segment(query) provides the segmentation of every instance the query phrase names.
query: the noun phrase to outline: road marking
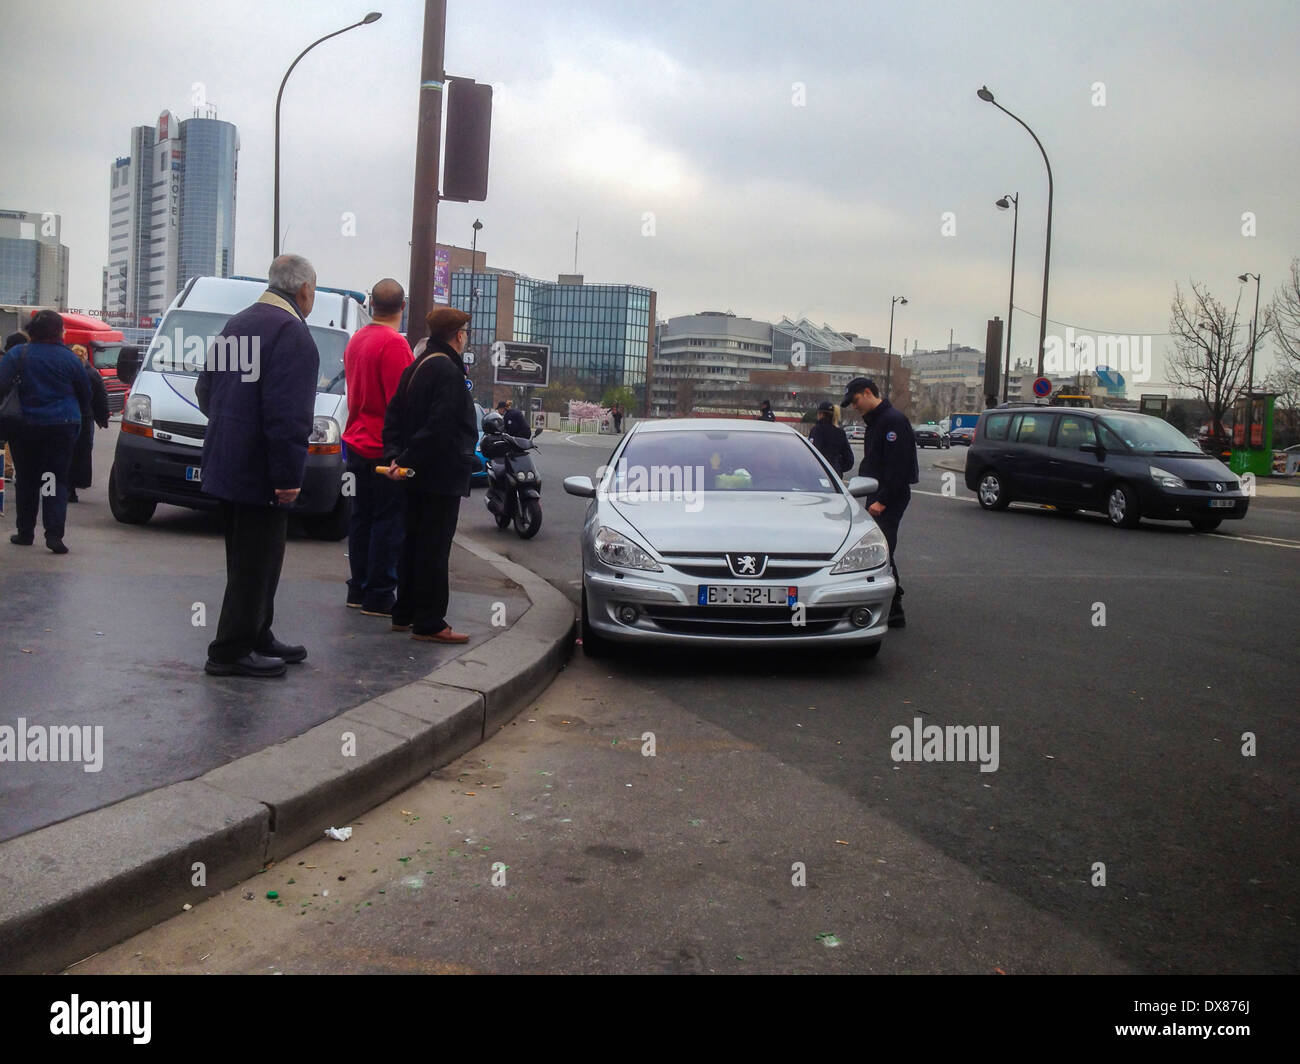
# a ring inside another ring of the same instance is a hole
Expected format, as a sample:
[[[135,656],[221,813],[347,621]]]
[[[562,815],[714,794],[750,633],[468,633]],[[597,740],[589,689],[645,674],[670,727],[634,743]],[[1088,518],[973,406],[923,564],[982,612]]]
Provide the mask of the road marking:
[[[1215,532],[1201,534],[1236,542],[1242,542],[1281,547],[1287,549],[1300,549],[1300,541],[1284,540],[1234,534]]]
[[[934,497],[957,499],[961,501],[967,501],[974,502],[978,500],[973,496],[947,495],[941,492],[934,492],[921,490],[913,488],[912,494],[924,495]]]

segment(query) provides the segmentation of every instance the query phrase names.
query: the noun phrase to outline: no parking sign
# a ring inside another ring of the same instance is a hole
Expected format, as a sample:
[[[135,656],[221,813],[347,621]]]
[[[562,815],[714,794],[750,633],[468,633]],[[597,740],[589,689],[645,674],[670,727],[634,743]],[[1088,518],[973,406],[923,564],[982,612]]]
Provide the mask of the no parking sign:
[[[1040,376],[1033,381],[1032,390],[1035,396],[1039,398],[1045,398],[1049,396],[1052,389],[1052,385],[1050,379],[1044,376]]]

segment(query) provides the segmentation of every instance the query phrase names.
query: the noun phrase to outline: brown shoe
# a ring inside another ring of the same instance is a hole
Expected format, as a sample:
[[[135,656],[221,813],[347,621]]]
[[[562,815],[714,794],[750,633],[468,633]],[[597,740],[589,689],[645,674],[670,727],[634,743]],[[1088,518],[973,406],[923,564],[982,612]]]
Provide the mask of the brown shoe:
[[[448,626],[436,634],[413,633],[412,640],[454,644],[463,644],[469,641],[469,635],[456,632]]]

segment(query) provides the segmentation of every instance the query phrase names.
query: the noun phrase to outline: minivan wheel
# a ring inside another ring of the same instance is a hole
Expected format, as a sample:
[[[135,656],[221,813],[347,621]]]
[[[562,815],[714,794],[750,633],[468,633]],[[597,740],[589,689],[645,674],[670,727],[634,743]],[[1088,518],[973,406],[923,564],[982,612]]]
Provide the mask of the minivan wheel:
[[[1140,510],[1136,494],[1131,487],[1123,483],[1116,483],[1111,488],[1108,494],[1107,512],[1110,523],[1116,528],[1136,528],[1140,522]]]
[[[1217,518],[1197,518],[1191,520],[1191,524],[1195,531],[1200,532],[1211,532],[1218,528],[1221,523],[1221,519]]]
[[[115,464],[110,473],[108,491],[110,510],[115,519],[122,523],[137,525],[147,524],[155,512],[157,504],[154,500],[131,498],[119,493]]]
[[[989,510],[1005,510],[1011,501],[999,474],[993,470],[988,470],[981,475],[978,484],[978,500],[982,508]]]

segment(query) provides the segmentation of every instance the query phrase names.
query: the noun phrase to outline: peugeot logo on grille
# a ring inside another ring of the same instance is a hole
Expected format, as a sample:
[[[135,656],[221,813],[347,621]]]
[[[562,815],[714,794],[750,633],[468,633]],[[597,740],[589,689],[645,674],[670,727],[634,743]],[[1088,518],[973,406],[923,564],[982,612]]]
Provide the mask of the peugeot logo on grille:
[[[769,557],[765,554],[736,552],[727,554],[726,556],[729,567],[734,576],[763,576]]]

